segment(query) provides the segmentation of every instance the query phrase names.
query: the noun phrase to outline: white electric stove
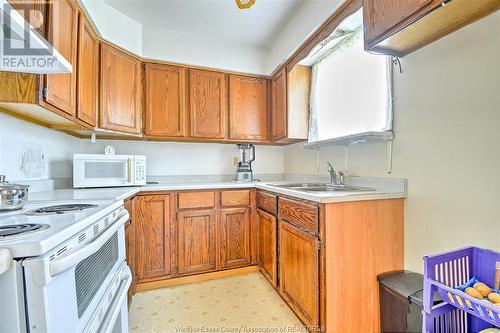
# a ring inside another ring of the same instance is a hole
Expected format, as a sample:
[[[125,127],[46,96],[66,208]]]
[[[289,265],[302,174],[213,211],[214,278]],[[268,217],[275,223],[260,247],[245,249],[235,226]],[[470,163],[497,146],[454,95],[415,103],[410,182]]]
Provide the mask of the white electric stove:
[[[130,218],[121,201],[92,201],[66,200],[64,201],[44,201],[28,203],[22,210],[0,214],[0,250],[5,261],[6,253],[10,256],[10,268],[0,274],[0,294],[2,298],[0,305],[0,332],[128,332],[126,296],[131,282],[130,271],[125,261],[124,223]]]

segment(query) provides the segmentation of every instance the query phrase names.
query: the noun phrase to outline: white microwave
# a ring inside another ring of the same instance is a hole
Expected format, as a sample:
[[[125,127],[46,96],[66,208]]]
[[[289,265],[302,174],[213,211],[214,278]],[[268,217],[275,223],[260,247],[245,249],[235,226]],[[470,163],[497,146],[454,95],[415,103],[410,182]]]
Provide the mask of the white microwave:
[[[73,188],[105,187],[126,186],[138,186],[146,184],[146,157],[143,155],[116,155],[94,154],[73,154]]]

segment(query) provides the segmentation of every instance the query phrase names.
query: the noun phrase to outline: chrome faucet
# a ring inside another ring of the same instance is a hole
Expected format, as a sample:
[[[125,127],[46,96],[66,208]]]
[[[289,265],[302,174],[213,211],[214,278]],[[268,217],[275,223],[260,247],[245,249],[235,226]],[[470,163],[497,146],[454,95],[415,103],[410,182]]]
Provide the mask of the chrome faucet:
[[[337,173],[333,167],[330,162],[327,162],[328,167],[328,171],[330,174],[330,178],[331,184],[336,185],[341,185],[341,186],[345,185],[344,180],[344,174],[341,170]]]
[[[331,184],[337,184],[337,174],[330,162],[327,162],[328,167],[328,171],[330,174],[330,180]]]

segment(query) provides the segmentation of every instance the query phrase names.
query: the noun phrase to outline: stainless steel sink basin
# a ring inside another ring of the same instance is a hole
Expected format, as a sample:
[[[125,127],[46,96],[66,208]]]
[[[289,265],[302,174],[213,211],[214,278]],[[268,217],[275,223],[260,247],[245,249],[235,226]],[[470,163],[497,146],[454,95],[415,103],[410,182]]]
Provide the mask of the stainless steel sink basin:
[[[359,187],[353,186],[341,185],[337,185],[321,183],[289,183],[291,184],[276,185],[272,185],[272,186],[299,191],[308,192],[356,192],[369,191],[373,191],[376,189],[370,188]]]
[[[271,185],[273,186],[287,188],[303,188],[316,187],[325,186],[328,184],[320,183],[289,183],[291,184],[275,185]]]

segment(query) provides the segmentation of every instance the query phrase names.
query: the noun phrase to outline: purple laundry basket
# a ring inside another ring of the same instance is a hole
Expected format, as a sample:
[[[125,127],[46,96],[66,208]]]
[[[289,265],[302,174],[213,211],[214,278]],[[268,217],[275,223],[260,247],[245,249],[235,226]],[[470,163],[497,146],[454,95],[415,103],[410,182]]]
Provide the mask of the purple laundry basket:
[[[490,250],[473,247],[468,247],[439,254],[424,257],[424,277],[423,332],[427,333],[470,332],[477,332],[490,327],[500,327],[500,308],[473,297],[456,288],[466,283],[473,277],[493,288],[497,261],[500,262],[500,253]],[[433,305],[433,295],[437,291],[444,302]]]

